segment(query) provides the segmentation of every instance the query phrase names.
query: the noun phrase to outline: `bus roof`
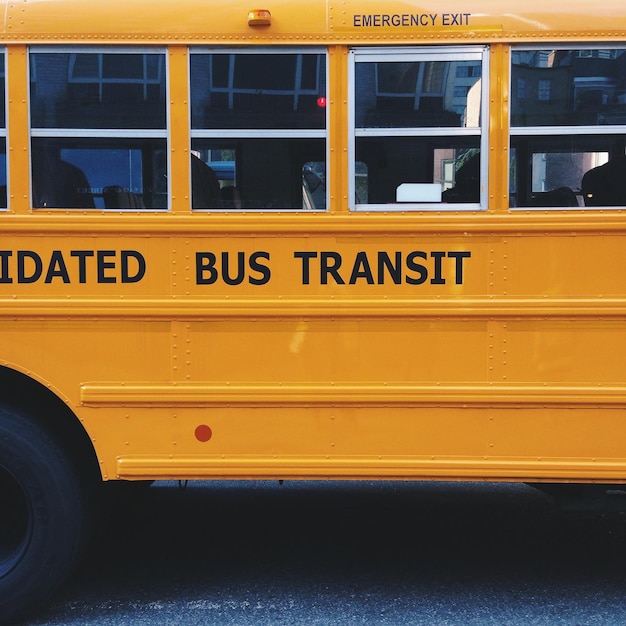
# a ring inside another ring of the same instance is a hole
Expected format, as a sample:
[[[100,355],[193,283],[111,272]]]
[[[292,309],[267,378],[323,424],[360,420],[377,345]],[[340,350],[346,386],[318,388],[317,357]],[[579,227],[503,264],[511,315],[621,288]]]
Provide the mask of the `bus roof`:
[[[0,8],[4,17],[1,36],[4,43],[19,42],[39,43],[130,42],[223,45],[252,44],[259,42],[291,45],[325,43],[367,44],[428,42],[514,41],[558,40],[574,37],[579,41],[599,36],[619,41],[626,39],[626,6],[623,0],[606,0],[595,8],[586,0],[551,0],[547,3],[530,3],[526,0],[426,0],[419,3],[415,0],[270,0],[259,2],[247,0],[186,0],[182,4],[176,0],[5,0],[0,0]],[[250,21],[249,16],[252,10],[259,10]]]

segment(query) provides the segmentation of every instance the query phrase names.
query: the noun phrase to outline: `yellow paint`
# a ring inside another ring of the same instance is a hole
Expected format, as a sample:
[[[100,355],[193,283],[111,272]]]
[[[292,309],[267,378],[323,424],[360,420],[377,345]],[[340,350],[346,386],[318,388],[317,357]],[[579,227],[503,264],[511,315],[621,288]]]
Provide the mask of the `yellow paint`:
[[[83,284],[70,262],[71,282],[0,283],[0,365],[21,371],[44,384],[66,402],[91,436],[106,478],[301,477],[494,479],[626,482],[626,214],[622,211],[509,212],[508,204],[508,76],[510,41],[626,41],[622,0],[609,2],[588,14],[582,2],[552,2],[546,13],[520,2],[446,2],[445,14],[472,14],[449,28],[440,21],[411,35],[400,26],[356,27],[354,15],[404,14],[443,14],[442,3],[353,1],[240,3],[229,0],[189,0],[184,3],[144,0],[93,1],[86,12],[84,0],[27,0],[1,3],[8,63],[8,143],[10,210],[0,213],[1,249],[36,251],[46,263],[57,250],[69,261],[73,250],[113,251],[110,283],[98,284],[93,263]],[[491,158],[488,211],[456,213],[350,213],[348,209],[348,49],[355,45],[491,44],[489,149],[501,158]],[[27,52],[28,45],[73,44],[167,45],[169,69],[170,211],[122,214],[81,211],[34,211],[30,208]],[[250,45],[319,46],[328,50],[328,117],[329,211],[322,213],[194,214],[190,209],[188,45]],[[377,252],[468,251],[462,285],[454,282],[455,257],[443,259],[444,284],[322,285],[313,269],[310,285],[304,284],[302,264],[295,251],[339,251],[349,268],[360,252],[375,260]],[[195,255],[208,250],[247,254],[269,250],[272,279],[265,285],[197,285]],[[146,277],[137,284],[121,283],[122,250],[140,252],[147,265]],[[248,12],[255,9],[271,11],[271,25],[248,26]],[[200,424],[211,427],[212,439],[203,443],[193,435]]]
[[[622,23],[624,14],[622,0],[608,0],[602,4],[602,11],[591,10],[582,1],[554,0],[547,10],[538,5],[518,0],[505,3],[484,0],[470,4],[462,0],[426,3],[409,0],[382,3],[378,0],[338,0],[305,2],[288,0],[255,3],[226,0],[186,0],[184,9],[168,0],[112,0],[91,2],[86,12],[84,0],[3,0],[0,5],[4,19],[3,38],[7,41],[29,40],[50,42],[95,40],[108,43],[138,41],[174,43],[178,42],[243,43],[270,41],[293,45],[301,42],[370,43],[428,40],[436,43],[488,39],[517,41],[538,36],[542,39],[568,37],[574,33],[592,39],[598,31],[618,39],[625,33]],[[255,10],[270,10],[272,25],[249,25],[248,14]],[[417,19],[416,27],[410,27],[410,19]]]

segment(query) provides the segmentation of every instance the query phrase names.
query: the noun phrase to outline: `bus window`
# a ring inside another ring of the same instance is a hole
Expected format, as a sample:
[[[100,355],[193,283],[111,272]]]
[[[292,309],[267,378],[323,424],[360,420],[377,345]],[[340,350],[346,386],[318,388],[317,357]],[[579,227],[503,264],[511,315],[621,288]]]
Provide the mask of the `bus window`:
[[[226,51],[215,52],[197,49],[191,55],[192,192],[193,209],[291,210],[296,209],[325,209],[326,115],[325,105],[326,79],[325,55],[317,52],[260,50],[253,53]],[[310,190],[313,173],[320,175],[324,185],[317,186],[314,200]],[[310,171],[310,163],[316,163],[314,171]]]
[[[626,50],[622,48],[565,48],[553,49],[520,47],[512,51],[511,86],[511,130],[510,207],[547,207],[626,206]]]
[[[7,179],[6,156],[6,140],[7,134],[6,130],[5,79],[5,56],[4,52],[0,52],[0,208],[7,208]]]
[[[481,155],[486,136],[481,126],[484,115],[485,101],[486,52],[481,48],[446,49],[402,49],[393,50],[365,49],[352,51],[354,126],[354,145],[351,163],[356,209],[479,208],[484,205],[485,176]],[[413,190],[413,196],[397,195],[400,188]],[[367,171],[367,191],[363,192],[363,166]]]
[[[106,53],[95,50],[71,50],[60,52],[45,48],[30,50],[32,162],[32,195],[34,208],[167,209],[167,154],[165,53],[107,49]]]
[[[302,169],[303,209],[312,210],[321,208],[325,208],[326,196],[326,182],[325,161],[312,161],[304,164]]]

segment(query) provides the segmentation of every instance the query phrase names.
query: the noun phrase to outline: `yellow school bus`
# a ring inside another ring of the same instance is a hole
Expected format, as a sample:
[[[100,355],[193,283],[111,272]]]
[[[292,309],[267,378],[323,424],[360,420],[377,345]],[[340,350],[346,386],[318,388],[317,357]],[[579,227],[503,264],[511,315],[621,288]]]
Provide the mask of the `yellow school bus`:
[[[373,0],[270,0],[265,3],[156,0],[0,0],[3,18],[0,53],[0,533],[0,621],[11,621],[49,594],[67,576],[86,542],[105,482],[208,478],[477,480],[600,486],[626,484],[626,15],[622,0],[591,7],[580,0],[554,0],[542,8],[529,2]]]

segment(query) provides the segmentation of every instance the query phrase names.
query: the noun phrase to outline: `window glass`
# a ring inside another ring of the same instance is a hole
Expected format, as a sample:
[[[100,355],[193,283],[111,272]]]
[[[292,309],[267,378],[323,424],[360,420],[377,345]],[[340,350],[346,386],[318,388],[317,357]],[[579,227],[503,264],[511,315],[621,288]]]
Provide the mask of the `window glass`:
[[[579,208],[601,206],[626,208],[626,48],[570,48],[554,49],[521,47],[512,51],[511,88],[511,133],[510,206],[523,208],[542,207]]]
[[[626,125],[626,49],[521,49],[512,51],[511,125],[525,127],[570,125],[575,126]]]
[[[74,52],[59,53],[51,52],[39,52],[30,54],[31,92],[31,124],[33,128],[84,128],[165,129],[166,123],[165,56],[161,54]]]
[[[110,49],[106,52],[95,49],[69,49],[65,51],[33,48],[30,52],[32,163],[32,199],[34,208],[159,209],[168,207],[165,53],[128,49]]]
[[[326,55],[319,52],[306,50],[211,51],[198,49],[192,52],[190,64],[191,88],[192,162],[191,161],[193,209],[246,210],[324,210],[326,206]]]
[[[224,141],[194,139],[192,143],[192,186],[193,208],[201,209],[287,210],[291,209],[322,210],[326,208],[326,186],[325,143],[324,139],[264,138],[241,138]]]
[[[480,95],[481,60],[471,61],[457,60],[453,61],[394,62],[356,63],[356,124],[357,128],[378,127],[477,127],[480,122],[480,97],[472,99],[471,95]]]
[[[167,208],[167,181],[164,175],[167,165],[167,147],[165,139],[154,139],[34,138],[32,142],[33,205],[38,208],[77,208],[124,209]]]
[[[481,128],[485,104],[483,77],[487,61],[486,50],[481,48],[403,48],[399,49],[362,49],[352,51],[354,124],[353,132],[354,140],[351,160],[354,206],[358,209],[450,209],[479,208],[484,205],[486,183],[482,165],[486,135]]]
[[[425,193],[423,202],[449,203],[478,203],[480,199],[480,144],[478,138],[458,138],[454,140],[447,137],[436,136],[427,138],[415,137],[368,137],[358,138],[356,144],[356,158],[367,171],[367,191],[358,193],[358,188],[363,186],[358,169],[356,175],[357,193],[361,202],[376,205],[396,202],[400,185],[424,184],[428,186],[414,188],[417,193]],[[436,201],[427,196],[434,190],[437,194]]]
[[[326,174],[324,161],[311,161],[303,164],[302,170],[303,208],[311,210],[318,209],[326,207]]]
[[[325,97],[325,57],[317,53],[295,53],[269,54],[260,52],[253,53],[227,53],[195,54],[191,56],[192,114],[192,128],[254,128],[258,129],[325,128],[325,108],[319,104],[320,97]]]

